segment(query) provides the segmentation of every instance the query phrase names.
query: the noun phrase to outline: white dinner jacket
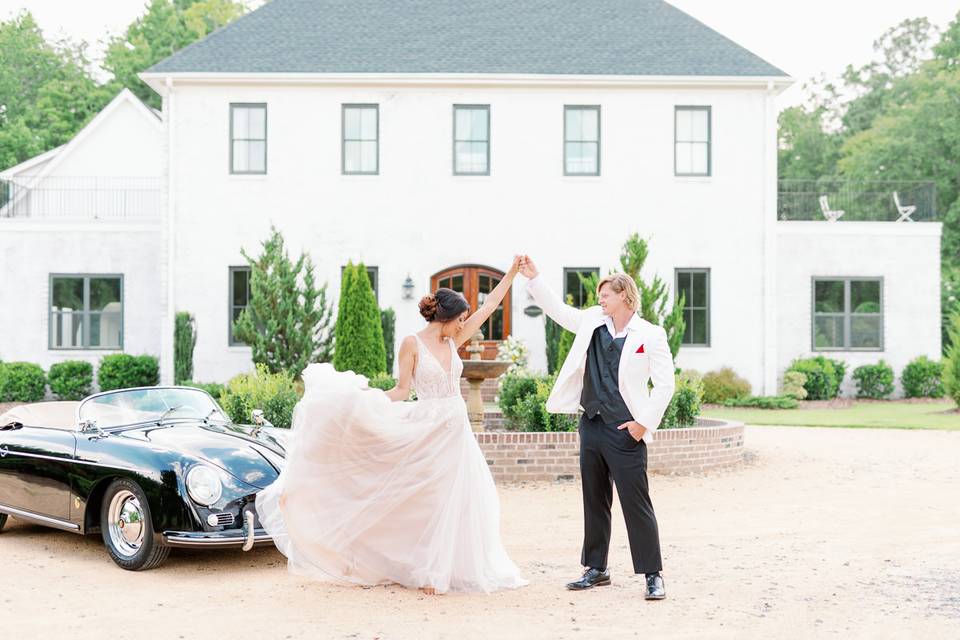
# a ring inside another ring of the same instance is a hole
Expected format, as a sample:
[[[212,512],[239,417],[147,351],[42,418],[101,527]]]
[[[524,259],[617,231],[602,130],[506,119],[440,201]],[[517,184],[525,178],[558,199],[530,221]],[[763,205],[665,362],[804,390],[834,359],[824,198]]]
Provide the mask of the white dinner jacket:
[[[661,327],[638,317],[625,339],[619,366],[619,390],[634,420],[646,428],[643,440],[650,444],[674,393],[674,365],[665,332]],[[546,314],[561,326],[576,335],[568,354],[558,373],[556,382],[546,403],[547,411],[551,413],[575,413],[579,410],[588,349],[595,329],[605,324],[605,316],[599,306],[578,309],[563,303],[544,281],[541,274],[527,282],[526,288]],[[650,379],[655,387],[648,392]]]

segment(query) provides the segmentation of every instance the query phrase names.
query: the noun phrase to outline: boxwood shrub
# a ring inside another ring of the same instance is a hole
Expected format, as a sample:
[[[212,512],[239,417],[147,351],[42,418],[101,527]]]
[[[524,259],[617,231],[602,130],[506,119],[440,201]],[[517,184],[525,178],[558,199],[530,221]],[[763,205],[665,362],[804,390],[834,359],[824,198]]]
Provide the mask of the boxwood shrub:
[[[93,381],[93,367],[90,362],[78,360],[67,360],[52,365],[49,370],[48,377],[49,386],[54,396],[61,400],[80,400],[91,393]]]
[[[45,395],[46,376],[42,368],[37,364],[25,362],[10,362],[8,363],[0,363],[0,402],[20,402],[25,403],[42,401]]]
[[[906,365],[901,375],[901,381],[906,398],[918,398],[923,397],[940,398],[945,395],[942,378],[943,374],[943,363],[939,361],[934,361],[924,356],[919,356]]]
[[[159,372],[158,361],[156,357],[148,355],[136,356],[122,353],[107,355],[101,358],[97,374],[98,384],[101,391],[146,386],[156,386],[159,382]]]
[[[857,396],[861,398],[880,399],[888,398],[894,392],[894,370],[881,359],[876,365],[863,365],[854,369],[853,376],[858,389]]]

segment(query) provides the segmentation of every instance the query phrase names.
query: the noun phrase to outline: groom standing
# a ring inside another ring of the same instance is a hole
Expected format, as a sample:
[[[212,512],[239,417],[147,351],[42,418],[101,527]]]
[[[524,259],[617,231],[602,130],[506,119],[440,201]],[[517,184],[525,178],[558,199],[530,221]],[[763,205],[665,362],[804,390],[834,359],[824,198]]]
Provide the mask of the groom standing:
[[[586,570],[580,579],[565,586],[573,591],[611,584],[607,561],[611,530],[612,481],[616,486],[627,529],[634,573],[646,575],[646,600],[665,599],[658,528],[648,489],[646,445],[652,441],[652,433],[658,426],[674,392],[674,365],[664,329],[637,316],[640,294],[631,276],[619,272],[602,278],[597,289],[598,306],[580,310],[565,304],[546,285],[530,257],[523,256],[520,272],[530,280],[526,288],[549,317],[576,336],[545,406],[550,413],[575,413],[582,407],[583,413],[579,422],[581,475],[584,513],[584,538],[581,562]]]

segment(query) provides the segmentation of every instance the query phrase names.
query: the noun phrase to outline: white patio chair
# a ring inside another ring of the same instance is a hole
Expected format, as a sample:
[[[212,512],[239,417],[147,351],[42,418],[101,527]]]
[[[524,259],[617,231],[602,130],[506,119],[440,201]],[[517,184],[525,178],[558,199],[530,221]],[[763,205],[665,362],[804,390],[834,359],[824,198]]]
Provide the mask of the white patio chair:
[[[822,195],[819,199],[820,207],[823,215],[828,221],[835,222],[846,212],[842,210],[832,210],[829,205],[827,195]]]
[[[893,195],[893,200],[900,216],[896,222],[907,221],[913,221],[911,216],[916,210],[916,205],[902,205],[900,202],[898,192],[894,190]]]

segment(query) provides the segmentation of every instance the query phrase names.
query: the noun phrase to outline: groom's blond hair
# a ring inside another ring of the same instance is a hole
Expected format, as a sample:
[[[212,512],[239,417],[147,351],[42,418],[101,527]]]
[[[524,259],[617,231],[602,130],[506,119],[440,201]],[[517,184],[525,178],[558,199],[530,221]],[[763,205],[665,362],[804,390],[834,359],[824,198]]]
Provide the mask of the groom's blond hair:
[[[634,311],[639,307],[640,294],[637,285],[631,276],[621,272],[612,273],[604,277],[599,281],[596,291],[598,298],[601,289],[604,285],[609,284],[612,291],[616,293],[625,293],[625,304]]]

